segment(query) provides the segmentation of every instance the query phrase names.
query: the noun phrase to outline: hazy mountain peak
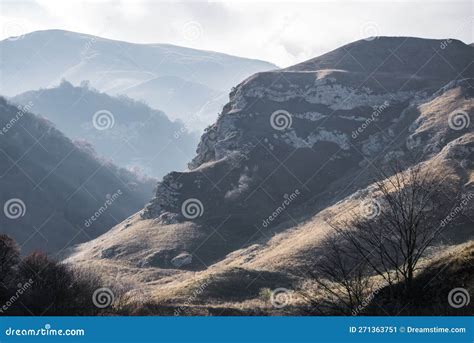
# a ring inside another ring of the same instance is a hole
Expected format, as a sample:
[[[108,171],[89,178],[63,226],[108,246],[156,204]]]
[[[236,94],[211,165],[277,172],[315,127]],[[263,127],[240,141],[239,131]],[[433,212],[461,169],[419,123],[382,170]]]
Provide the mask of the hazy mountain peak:
[[[267,62],[233,56],[221,53],[194,49],[165,44],[138,44],[102,38],[90,35],[60,30],[46,30],[29,33],[16,40],[4,40],[0,42],[2,57],[0,68],[3,80],[0,90],[0,94],[11,96],[33,89],[58,84],[63,77],[78,86],[83,80],[89,80],[92,87],[113,94],[125,94],[146,102],[152,106],[163,110],[173,119],[178,118],[189,125],[192,130],[199,131],[211,123],[226,100],[226,95],[232,86],[255,72],[276,69],[275,65]],[[157,87],[148,81],[171,76],[171,81],[168,85],[163,78]],[[29,56],[40,56],[34,60]]]
[[[341,69],[354,72],[371,73],[371,72],[382,73],[387,72],[392,73],[426,75],[430,73],[439,74],[443,70],[449,68],[449,64],[453,64],[454,68],[459,67],[459,63],[464,63],[467,59],[472,58],[473,51],[471,47],[458,40],[444,39],[428,39],[409,37],[373,37],[363,40],[355,41],[320,56],[285,69],[289,71],[307,71],[325,69]],[[423,68],[423,64],[431,59],[435,60],[430,62],[428,67]],[[468,74],[474,72],[470,69],[464,72]]]

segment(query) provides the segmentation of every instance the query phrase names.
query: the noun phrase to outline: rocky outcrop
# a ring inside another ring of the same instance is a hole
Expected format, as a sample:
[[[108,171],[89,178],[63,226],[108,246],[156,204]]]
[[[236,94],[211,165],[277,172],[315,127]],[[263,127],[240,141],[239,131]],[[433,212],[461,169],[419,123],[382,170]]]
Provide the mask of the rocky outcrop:
[[[192,263],[192,255],[187,252],[182,252],[171,260],[171,263],[177,268],[188,265]]]
[[[367,165],[367,158],[374,159],[388,146],[393,146],[393,150],[383,155],[383,161],[388,162],[410,151],[424,139],[418,135],[419,122],[406,133],[406,127],[417,118],[419,111],[417,104],[424,102],[453,80],[473,76],[473,70],[470,62],[473,48],[457,41],[444,50],[440,48],[440,41],[409,38],[380,38],[373,41],[359,41],[302,64],[282,70],[255,74],[233,89],[229,100],[215,124],[208,128],[202,137],[197,150],[197,155],[189,165],[189,171],[170,173],[159,183],[155,198],[143,211],[143,218],[159,218],[164,212],[175,213],[176,220],[213,221],[219,222],[229,215],[241,225],[256,226],[276,209],[281,205],[285,195],[299,188],[300,194],[293,204],[297,205],[324,194],[330,184]],[[195,217],[186,214],[183,205],[188,199],[195,199],[202,213]],[[349,52],[360,60],[360,65],[344,56]],[[449,140],[462,133],[452,131]],[[427,60],[408,59],[414,55]],[[410,145],[406,137],[411,137],[415,143]]]
[[[291,289],[313,292],[314,277],[306,273],[325,249],[324,238],[334,230],[327,222],[347,217],[358,211],[384,207],[386,203],[373,181],[379,171],[392,162],[404,167],[418,166],[441,173],[445,182],[456,184],[453,195],[461,193],[459,201],[445,221],[449,226],[441,239],[449,245],[472,241],[472,222],[468,215],[474,211],[474,134],[472,128],[474,120],[473,74],[470,65],[473,48],[455,41],[440,51],[440,41],[398,38],[379,38],[369,42],[358,42],[287,70],[256,74],[233,89],[219,119],[203,135],[196,154],[187,171],[170,173],[158,185],[155,198],[143,211],[96,239],[81,245],[66,262],[82,265],[102,266],[104,274],[129,280],[131,275],[143,284],[142,289],[158,302],[181,304],[188,301],[201,308],[203,304],[211,304],[215,311],[230,304],[240,309],[247,304],[253,308],[271,290],[285,288],[291,298]],[[437,256],[445,244],[431,251]]]
[[[474,76],[470,61],[473,48],[456,40],[448,49],[440,49],[440,41],[409,38],[379,38],[371,42],[359,41],[302,64],[283,70],[255,74],[233,89],[229,100],[216,123],[208,128],[201,138],[196,156],[189,165],[189,171],[169,173],[158,185],[156,196],[143,212],[143,219],[158,218],[165,213],[174,213],[173,220],[184,221],[189,220],[219,224],[225,217],[230,216],[241,226],[257,226],[282,203],[284,195],[299,189],[300,194],[294,202],[294,206],[315,198],[324,199],[327,186],[362,168],[368,168],[368,160],[381,159],[381,163],[390,163],[408,154],[416,153],[436,153],[444,144],[460,135],[462,131],[450,130],[447,121],[441,122],[444,132],[450,131],[441,138],[439,124],[436,128],[437,134],[430,134],[425,126],[431,119],[420,115],[421,110],[418,106],[457,87],[461,87],[466,96],[472,96],[468,81],[460,80]],[[186,215],[183,204],[190,199],[195,199],[202,213],[195,217]],[[344,57],[347,52],[353,53],[356,59],[360,59],[361,66]],[[398,60],[387,52],[387,47],[397,52]],[[423,61],[409,59],[413,54],[427,59]],[[421,152],[423,141],[427,144]],[[339,200],[326,198],[327,202]]]

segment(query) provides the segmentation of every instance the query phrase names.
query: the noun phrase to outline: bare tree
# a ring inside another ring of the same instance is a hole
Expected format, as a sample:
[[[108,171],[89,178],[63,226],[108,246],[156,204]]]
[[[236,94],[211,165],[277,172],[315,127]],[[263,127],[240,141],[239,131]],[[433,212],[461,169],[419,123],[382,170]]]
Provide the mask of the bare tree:
[[[389,173],[380,172],[378,179],[374,183],[370,199],[364,199],[342,220],[328,220],[329,224],[334,230],[321,246],[321,254],[318,258],[311,273],[313,279],[319,288],[319,296],[326,300],[317,299],[313,296],[302,295],[321,312],[348,314],[367,305],[367,299],[379,290],[374,280],[388,286],[391,293],[395,284],[403,286],[403,296],[410,296],[413,285],[413,280],[422,258],[439,237],[445,227],[442,220],[447,217],[456,202],[456,179],[451,178],[448,171],[441,173],[425,168],[420,164],[404,171],[400,166],[391,166]]]
[[[454,194],[456,180],[452,179],[447,172],[443,173],[427,170],[421,163],[407,170],[403,171],[397,166],[391,168],[393,175],[388,175],[381,172],[381,177],[375,183],[373,197],[370,201],[371,210],[369,215],[362,213],[354,213],[351,218],[343,221],[334,221],[329,223],[341,237],[374,272],[385,280],[388,285],[403,282],[407,291],[411,289],[414,276],[421,259],[439,236],[444,228],[443,219],[447,217],[455,203],[452,199],[458,197]]]
[[[373,291],[374,284],[369,277],[370,271],[365,261],[361,261],[357,254],[352,250],[335,234],[331,234],[322,242],[320,252],[314,264],[313,269],[309,271],[310,275],[317,286],[317,297],[302,291],[302,295],[311,305],[310,313],[350,315],[363,304],[368,295]]]
[[[362,214],[356,214],[352,220],[331,224],[335,231],[340,234],[359,255],[363,260],[367,262],[376,274],[384,278],[388,284],[403,282],[407,291],[411,289],[414,275],[421,259],[429,248],[439,236],[444,228],[442,221],[450,212],[454,203],[451,199],[457,197],[453,194],[455,181],[446,173],[441,173],[434,171],[428,171],[420,164],[405,171],[400,171],[398,167],[393,167],[393,176],[384,175],[376,182],[374,195],[379,196],[371,200],[376,208],[375,217],[366,217]]]

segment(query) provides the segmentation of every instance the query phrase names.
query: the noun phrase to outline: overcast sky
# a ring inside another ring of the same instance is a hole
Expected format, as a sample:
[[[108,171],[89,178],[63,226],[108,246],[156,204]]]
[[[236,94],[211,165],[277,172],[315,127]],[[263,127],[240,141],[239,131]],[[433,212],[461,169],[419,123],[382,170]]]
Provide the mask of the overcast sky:
[[[1,39],[26,33],[31,31],[54,28],[82,32],[109,38],[140,43],[167,43],[228,53],[235,55],[266,60],[283,67],[314,57],[346,43],[369,36],[387,35],[392,36],[414,36],[430,38],[458,38],[469,44],[473,42],[473,26],[474,10],[472,1],[389,1],[379,0],[375,2],[347,1],[308,1],[304,2],[290,1],[285,2],[263,1],[215,1],[211,2],[197,1],[168,1],[116,0],[112,1],[42,0],[1,0]]]

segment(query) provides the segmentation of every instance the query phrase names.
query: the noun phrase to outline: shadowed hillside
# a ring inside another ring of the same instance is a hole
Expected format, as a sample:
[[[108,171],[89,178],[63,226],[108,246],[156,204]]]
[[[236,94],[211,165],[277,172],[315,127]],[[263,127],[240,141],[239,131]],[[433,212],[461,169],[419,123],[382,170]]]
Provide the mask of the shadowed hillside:
[[[76,145],[59,131],[46,119],[30,113],[31,106],[17,107],[0,98],[0,203],[2,207],[0,218],[1,231],[15,238],[24,253],[38,249],[51,253],[59,253],[69,246],[95,238],[143,207],[144,203],[150,198],[154,180],[134,174],[98,157],[89,145]]]

